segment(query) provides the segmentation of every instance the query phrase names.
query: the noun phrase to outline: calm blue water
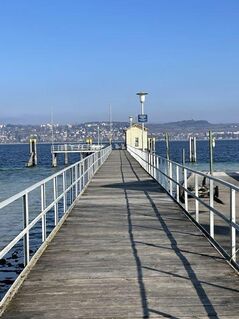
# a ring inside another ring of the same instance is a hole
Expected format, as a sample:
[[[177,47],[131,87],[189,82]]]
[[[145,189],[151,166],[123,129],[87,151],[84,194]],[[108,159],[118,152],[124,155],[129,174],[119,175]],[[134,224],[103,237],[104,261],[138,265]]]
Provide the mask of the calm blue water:
[[[29,146],[27,145],[17,144],[19,145],[0,145],[0,201],[13,195],[27,187],[53,174],[64,167],[63,162],[63,155],[58,155],[58,167],[54,169],[51,165],[51,145],[45,144],[39,145],[37,146],[38,158],[38,164],[36,167],[30,168],[25,167],[25,165],[28,161],[29,157]],[[69,154],[69,164],[76,162],[80,159],[79,154]]]
[[[239,140],[217,140],[214,150],[214,171],[239,171]],[[197,163],[189,164],[189,143],[186,141],[171,141],[170,144],[170,159],[177,162],[182,162],[182,149],[185,148],[186,160],[186,165],[192,167],[197,170],[209,171],[209,156],[208,141],[197,141]],[[156,143],[156,152],[160,155],[166,157],[166,151],[165,142],[161,141]]]

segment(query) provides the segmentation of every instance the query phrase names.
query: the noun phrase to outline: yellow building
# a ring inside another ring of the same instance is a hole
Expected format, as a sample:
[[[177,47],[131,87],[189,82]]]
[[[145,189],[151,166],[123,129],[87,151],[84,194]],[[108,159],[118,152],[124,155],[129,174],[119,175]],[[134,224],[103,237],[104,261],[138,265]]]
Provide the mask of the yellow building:
[[[144,148],[144,150],[146,150],[148,146],[148,129],[146,128],[145,127],[142,135],[142,126],[138,124],[133,124],[132,126],[126,129],[126,145],[127,145],[140,149]],[[143,141],[143,148],[142,145],[142,139]]]

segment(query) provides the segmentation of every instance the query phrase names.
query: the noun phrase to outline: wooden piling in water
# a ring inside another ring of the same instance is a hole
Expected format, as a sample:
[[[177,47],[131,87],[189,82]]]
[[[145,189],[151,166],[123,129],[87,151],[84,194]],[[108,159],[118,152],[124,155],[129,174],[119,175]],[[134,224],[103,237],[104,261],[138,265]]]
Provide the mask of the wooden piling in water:
[[[30,152],[30,156],[29,160],[27,164],[27,167],[32,167],[37,165],[37,151],[36,142],[37,144],[36,138],[30,138],[29,142]]]
[[[189,137],[189,158],[190,162],[196,162],[197,157],[196,146],[196,137]]]

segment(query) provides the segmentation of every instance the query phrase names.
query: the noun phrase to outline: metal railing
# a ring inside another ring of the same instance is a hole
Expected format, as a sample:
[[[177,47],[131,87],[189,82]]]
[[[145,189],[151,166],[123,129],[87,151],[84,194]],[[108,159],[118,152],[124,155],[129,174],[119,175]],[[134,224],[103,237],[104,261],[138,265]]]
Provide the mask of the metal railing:
[[[192,169],[157,155],[128,146],[127,147],[128,151],[139,163],[176,201],[186,212],[190,219],[194,221],[207,236],[213,244],[231,264],[234,268],[239,269],[239,265],[237,258],[239,243],[239,225],[237,222],[237,214],[236,205],[238,197],[239,187],[215,177]],[[219,194],[219,190],[222,195],[221,198]]]
[[[20,243],[23,251],[22,256],[25,268],[47,240],[48,237],[57,226],[62,223],[72,208],[75,202],[83,192],[86,187],[98,169],[110,155],[112,148],[110,146],[88,156],[82,160],[37,183],[15,195],[5,200],[0,203],[0,212],[5,213],[4,209],[9,208],[11,212],[13,203],[18,203],[13,207],[19,211],[22,210],[23,214],[23,225],[19,225],[16,236],[5,245],[0,252],[0,261],[4,258],[9,259],[7,256],[12,253],[12,249]],[[36,237],[38,234],[39,244],[37,250],[33,253],[30,244],[30,240],[37,241],[32,235],[31,231],[35,229],[36,225],[38,225]],[[9,290],[5,295],[0,303],[0,309],[8,296]]]
[[[103,148],[105,146],[101,144],[100,145],[96,144],[61,144],[59,145],[52,145],[52,152],[73,152],[90,151],[97,151]]]

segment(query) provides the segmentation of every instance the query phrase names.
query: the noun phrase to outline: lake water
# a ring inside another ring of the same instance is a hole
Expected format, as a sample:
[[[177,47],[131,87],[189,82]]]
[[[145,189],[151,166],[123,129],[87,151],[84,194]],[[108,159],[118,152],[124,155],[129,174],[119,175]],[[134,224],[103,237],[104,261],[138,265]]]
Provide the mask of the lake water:
[[[214,171],[239,171],[239,140],[217,140],[214,150]],[[192,167],[197,170],[209,171],[209,152],[208,141],[197,141],[197,163],[189,163],[189,142],[185,141],[170,141],[170,159],[177,162],[182,163],[182,149],[185,148],[186,160],[186,165]],[[160,141],[156,143],[156,153],[165,157],[166,155],[166,151],[165,142]]]

